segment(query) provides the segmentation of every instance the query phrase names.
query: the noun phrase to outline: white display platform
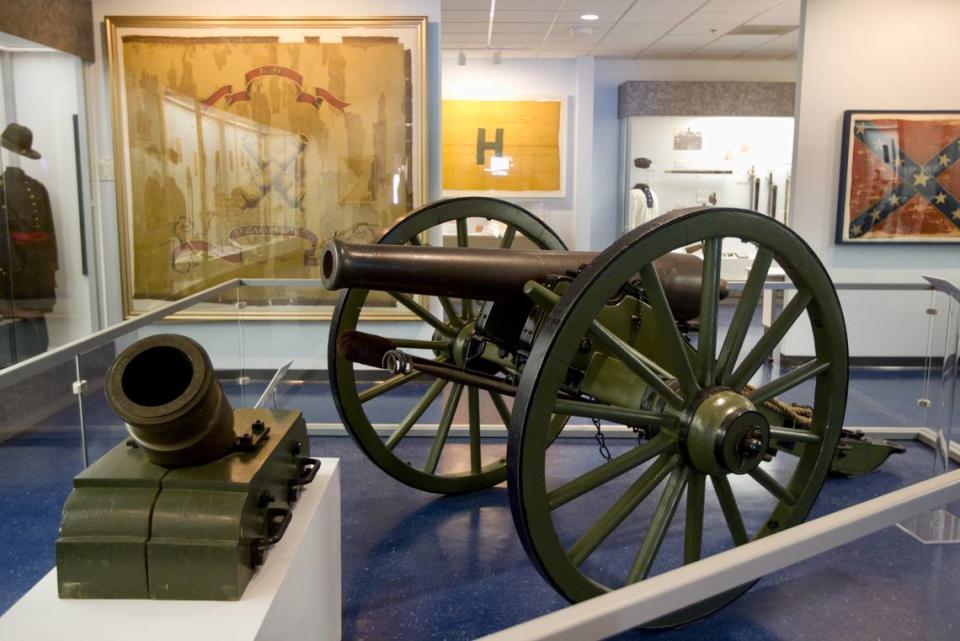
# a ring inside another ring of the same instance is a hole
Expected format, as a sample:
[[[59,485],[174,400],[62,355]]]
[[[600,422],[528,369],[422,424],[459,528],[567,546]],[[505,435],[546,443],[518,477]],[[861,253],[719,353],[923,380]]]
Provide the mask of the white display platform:
[[[265,564],[259,568],[239,601],[195,601],[58,599],[55,568],[45,576],[0,619],[0,640],[5,641],[216,641],[254,641],[309,640],[338,641],[341,637],[341,555],[339,459],[324,458],[313,482],[305,487],[283,539],[268,551]]]

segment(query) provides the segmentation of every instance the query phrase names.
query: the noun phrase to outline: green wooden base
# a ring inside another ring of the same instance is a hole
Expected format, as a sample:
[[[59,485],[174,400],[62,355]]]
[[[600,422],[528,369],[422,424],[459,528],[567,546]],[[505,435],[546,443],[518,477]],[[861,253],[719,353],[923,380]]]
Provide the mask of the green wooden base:
[[[150,463],[140,449],[121,443],[74,479],[74,488],[66,502],[56,551],[59,594],[61,598],[124,598],[238,600],[257,567],[262,543],[273,528],[271,514],[291,508],[300,479],[302,459],[310,455],[305,423],[300,412],[242,409],[234,411],[234,424],[239,436],[249,431],[255,421],[262,421],[269,432],[252,451],[235,451],[206,465],[169,469]]]

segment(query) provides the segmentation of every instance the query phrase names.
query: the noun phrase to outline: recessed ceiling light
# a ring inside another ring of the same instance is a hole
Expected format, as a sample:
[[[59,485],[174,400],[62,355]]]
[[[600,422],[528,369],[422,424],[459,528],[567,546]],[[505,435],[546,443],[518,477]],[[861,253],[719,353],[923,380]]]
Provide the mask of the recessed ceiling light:
[[[596,14],[588,13],[586,14],[582,14],[580,17],[581,20],[588,21],[595,21],[599,19],[599,16]]]
[[[568,30],[569,35],[574,36],[588,36],[594,34],[594,28],[586,25],[573,25]]]

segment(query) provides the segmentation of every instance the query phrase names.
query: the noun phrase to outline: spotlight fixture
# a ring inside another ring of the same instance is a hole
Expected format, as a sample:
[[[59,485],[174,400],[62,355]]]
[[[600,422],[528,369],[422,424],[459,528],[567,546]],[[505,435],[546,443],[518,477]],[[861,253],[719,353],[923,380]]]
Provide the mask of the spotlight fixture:
[[[502,61],[502,55],[500,51],[498,50],[493,53],[492,57],[492,61],[494,65],[500,65]]]
[[[595,21],[599,19],[599,16],[596,14],[586,13],[588,14],[582,14],[580,17],[581,20],[586,21]]]
[[[457,57],[457,64],[460,66],[465,66],[466,64],[466,55],[464,51],[460,50]]]

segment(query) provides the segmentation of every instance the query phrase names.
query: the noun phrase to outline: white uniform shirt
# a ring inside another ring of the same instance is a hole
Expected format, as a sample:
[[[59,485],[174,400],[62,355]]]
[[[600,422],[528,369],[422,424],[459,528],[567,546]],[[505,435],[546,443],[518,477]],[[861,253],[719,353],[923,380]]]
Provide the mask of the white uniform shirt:
[[[648,201],[647,194],[644,190],[635,188],[630,190],[629,195],[629,200],[628,215],[626,223],[626,231],[631,230],[659,215],[659,203],[655,192],[651,188],[649,191],[652,208]]]

